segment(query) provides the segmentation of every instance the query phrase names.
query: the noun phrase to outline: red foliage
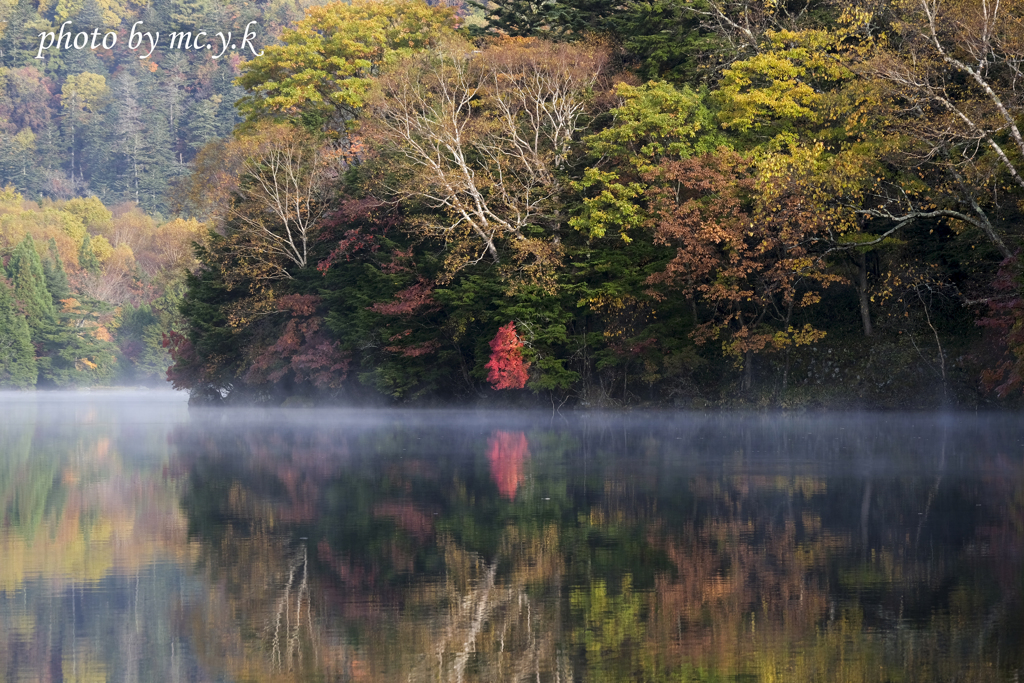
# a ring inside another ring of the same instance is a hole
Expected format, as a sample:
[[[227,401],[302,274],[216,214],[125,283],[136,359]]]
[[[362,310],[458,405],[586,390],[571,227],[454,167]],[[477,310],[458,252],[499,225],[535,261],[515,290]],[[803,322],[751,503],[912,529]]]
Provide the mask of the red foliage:
[[[342,259],[349,261],[359,252],[364,251],[374,253],[379,250],[379,237],[397,224],[397,219],[392,216],[379,216],[375,211],[385,205],[378,200],[370,198],[355,200],[344,201],[339,210],[324,224],[321,234],[327,239],[335,238],[341,231],[342,236],[336,248],[322,261],[318,263],[317,269],[324,274],[334,263]],[[368,225],[342,230],[341,229],[354,223],[368,223]]]
[[[524,361],[521,351],[524,345],[517,335],[514,321],[500,328],[494,339],[489,343],[492,350],[490,359],[485,367],[489,370],[488,381],[497,389],[520,389],[524,387],[528,379],[527,371],[530,364]]]
[[[376,235],[363,233],[362,228],[355,228],[345,232],[337,247],[323,260],[317,264],[317,270],[324,274],[335,262],[343,257],[346,261],[350,261],[354,253],[363,250],[376,251],[378,247]]]
[[[383,349],[392,353],[399,353],[406,357],[416,357],[435,352],[440,346],[439,342],[431,340],[422,343],[409,346],[387,346]],[[398,336],[407,336],[405,335],[395,335]]]
[[[514,500],[518,486],[523,481],[525,460],[529,457],[528,443],[524,433],[520,431],[512,433],[503,431],[497,431],[489,438],[488,451],[488,456],[490,463],[491,475],[501,495],[510,500]]]
[[[384,347],[384,350],[393,353],[398,353],[406,357],[416,357],[434,352],[440,347],[440,343],[434,340],[430,340],[422,343],[409,346],[404,346],[392,345]],[[408,337],[412,332],[411,328],[390,337],[388,341],[391,342]]]
[[[392,252],[392,260],[381,265],[381,271],[387,274],[393,274],[409,272],[415,267],[412,256],[412,246],[404,251],[397,249]]]
[[[438,311],[440,307],[433,298],[433,284],[424,278],[420,277],[417,283],[396,293],[393,301],[386,303],[375,303],[369,308],[379,314],[392,316],[409,317],[428,314]]]
[[[282,296],[277,301],[278,310],[282,311],[291,312],[293,316],[310,316],[315,312],[316,308],[320,301],[319,297],[312,295],[304,295],[296,294]]]
[[[321,329],[322,319],[314,314],[321,300],[316,295],[290,295],[281,297],[277,302],[279,310],[290,312],[292,316],[277,341],[258,354],[245,376],[246,381],[256,383],[277,382],[293,371],[296,382],[308,381],[318,388],[339,388],[347,375],[350,359],[340,348],[339,343],[330,339]]]

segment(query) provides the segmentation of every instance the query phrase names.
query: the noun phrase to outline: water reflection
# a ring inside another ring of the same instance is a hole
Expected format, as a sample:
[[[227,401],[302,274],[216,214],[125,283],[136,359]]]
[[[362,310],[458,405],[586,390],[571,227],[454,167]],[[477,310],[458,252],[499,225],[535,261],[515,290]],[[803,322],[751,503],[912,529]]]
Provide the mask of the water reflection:
[[[55,409],[41,401],[1,426],[0,677],[6,680],[346,681],[905,680],[1011,681],[1024,669],[1024,432],[1012,417],[851,416],[821,417],[667,415],[652,419],[588,415],[552,420],[549,415],[344,411],[185,414],[185,410],[97,401]]]

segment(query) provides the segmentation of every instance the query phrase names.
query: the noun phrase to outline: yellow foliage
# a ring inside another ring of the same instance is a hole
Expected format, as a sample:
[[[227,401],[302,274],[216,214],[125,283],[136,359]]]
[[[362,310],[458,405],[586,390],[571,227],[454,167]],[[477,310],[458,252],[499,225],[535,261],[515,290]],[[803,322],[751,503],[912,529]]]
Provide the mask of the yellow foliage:
[[[154,234],[157,224],[136,205],[132,204],[123,204],[113,207],[113,219],[110,239],[115,244],[127,243],[137,255],[141,253],[149,238],[157,239]]]
[[[206,240],[212,226],[194,219],[187,219],[178,218],[158,226],[154,231],[152,242],[147,250],[150,259],[155,267],[170,267],[174,268],[189,267],[194,263],[193,243],[202,243]]]
[[[24,238],[26,231],[16,213],[7,213],[0,216],[0,248],[10,250]]]
[[[8,185],[0,188],[0,207],[9,208],[20,207],[23,198],[21,194],[17,192],[13,186]]]
[[[107,272],[116,272],[122,274],[127,274],[134,270],[136,261],[132,248],[126,243],[121,243],[113,247],[109,255],[105,260],[101,258],[104,267]],[[98,237],[94,240],[100,240],[105,238]]]
[[[113,224],[112,212],[104,206],[99,198],[94,196],[82,198],[75,198],[67,201],[60,206],[61,210],[77,217],[90,231],[105,234],[109,232]]]
[[[104,236],[100,235],[92,238],[91,245],[92,250],[101,264],[107,262],[114,254],[114,248]]]
[[[73,213],[48,206],[42,213],[42,229],[52,228],[69,236],[74,240],[76,251],[84,240],[87,231],[84,223],[81,218]],[[35,212],[26,212],[26,214],[36,215]],[[37,242],[43,241],[37,238]],[[50,230],[51,234],[55,230]]]
[[[15,0],[0,0],[0,37],[4,36],[10,18],[14,13],[17,3]]]
[[[109,342],[113,341],[113,337],[104,325],[98,325],[93,331],[93,335],[97,340]]]

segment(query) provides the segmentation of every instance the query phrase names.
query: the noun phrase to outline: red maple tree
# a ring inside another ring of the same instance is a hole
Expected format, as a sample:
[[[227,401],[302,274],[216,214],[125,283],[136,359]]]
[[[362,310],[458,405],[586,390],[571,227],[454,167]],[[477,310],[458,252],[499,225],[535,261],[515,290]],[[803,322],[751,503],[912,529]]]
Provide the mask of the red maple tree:
[[[495,389],[520,389],[524,387],[528,378],[527,370],[531,364],[524,361],[521,351],[524,345],[516,333],[514,320],[499,329],[494,339],[490,342],[491,354],[490,360],[485,366],[489,371],[488,380]]]

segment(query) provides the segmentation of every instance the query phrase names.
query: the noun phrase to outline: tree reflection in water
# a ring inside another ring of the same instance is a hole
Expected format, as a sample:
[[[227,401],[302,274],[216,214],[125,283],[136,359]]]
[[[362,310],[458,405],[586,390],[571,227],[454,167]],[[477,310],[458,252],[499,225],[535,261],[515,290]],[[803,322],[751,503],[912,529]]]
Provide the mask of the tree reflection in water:
[[[214,413],[171,424],[130,425],[102,412],[46,429],[8,424],[1,429],[0,492],[0,680],[323,681],[888,681],[1010,681],[1024,666],[1024,481],[1020,432],[1013,419],[963,417],[953,424],[931,416],[868,417],[674,416],[669,420],[582,416],[563,422],[512,414],[461,424],[453,413],[318,412]]]
[[[233,672],[291,670],[296,679],[410,681],[590,680],[1006,680],[1021,668],[1021,539],[1024,534],[1024,476],[1019,457],[985,449],[974,433],[941,436],[924,418],[909,436],[906,424],[857,436],[796,438],[806,423],[780,428],[748,419],[720,438],[708,419],[688,430],[627,426],[624,432],[576,426],[546,429],[441,429],[427,425],[348,426],[319,435],[277,430],[228,434],[183,430],[181,438],[213,441],[182,450],[199,454],[189,467],[189,493],[185,495],[213,575],[247,574],[221,584],[245,589],[223,597],[233,608],[238,633],[261,633],[259,624],[285,624],[291,603],[291,630],[306,629],[304,650],[293,636],[249,645],[254,660]],[[250,576],[252,561],[276,565],[278,594],[260,599]],[[263,529],[274,538],[243,563],[227,546],[243,543],[241,529]],[[231,494],[227,506],[212,510],[200,501],[237,487],[245,494]],[[311,505],[316,511],[299,519],[292,512]],[[866,448],[862,460],[850,458],[851,448]],[[231,511],[230,498],[250,502]]]

